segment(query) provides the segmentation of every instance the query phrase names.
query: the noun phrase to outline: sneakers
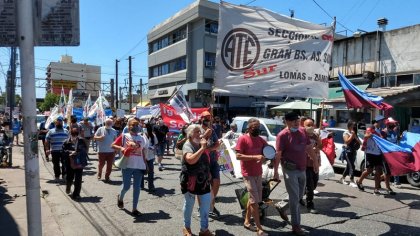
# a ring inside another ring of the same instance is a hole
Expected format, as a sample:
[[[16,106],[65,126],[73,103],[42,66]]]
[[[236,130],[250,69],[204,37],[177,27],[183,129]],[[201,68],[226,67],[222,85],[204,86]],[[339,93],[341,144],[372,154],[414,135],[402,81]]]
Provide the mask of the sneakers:
[[[209,212],[209,217],[217,218],[220,217],[220,212],[214,207],[212,212]]]
[[[360,191],[365,191],[364,186],[360,183],[358,182],[360,181],[356,181],[357,187],[358,187]]]
[[[379,190],[377,189],[375,189],[373,193],[373,195],[378,196],[382,195],[381,194]]]
[[[71,186],[66,186],[66,191],[65,189],[66,194],[70,194],[71,192]]]
[[[352,182],[350,182],[349,186],[355,188],[359,187],[358,186],[356,183]]]
[[[162,164],[158,164],[158,169],[159,171],[163,171],[163,165]]]
[[[396,194],[392,189],[388,189],[381,192],[381,193],[385,195],[396,195]]]
[[[121,209],[125,208],[124,207],[124,202],[120,200],[120,196],[118,193],[117,198],[117,206]]]
[[[299,202],[302,206],[306,206],[306,205],[303,199],[302,198]]]
[[[348,181],[347,183],[343,178],[340,178],[339,183],[346,185],[348,185]]]
[[[189,228],[184,227],[182,231],[183,232],[183,236],[192,236],[193,235],[191,229]]]
[[[140,216],[143,214],[141,212],[136,209],[132,211],[132,215],[135,216]]]
[[[296,225],[292,226],[292,233],[295,235],[305,235],[305,233],[300,226]]]

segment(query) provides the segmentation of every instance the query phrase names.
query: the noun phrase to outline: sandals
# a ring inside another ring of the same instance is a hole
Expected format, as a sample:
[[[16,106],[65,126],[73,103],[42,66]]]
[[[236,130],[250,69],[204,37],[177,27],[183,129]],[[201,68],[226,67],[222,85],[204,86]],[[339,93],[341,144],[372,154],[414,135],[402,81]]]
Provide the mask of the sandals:
[[[248,225],[244,224],[243,227],[248,230],[253,232],[257,232],[257,229],[254,225],[250,224]]]

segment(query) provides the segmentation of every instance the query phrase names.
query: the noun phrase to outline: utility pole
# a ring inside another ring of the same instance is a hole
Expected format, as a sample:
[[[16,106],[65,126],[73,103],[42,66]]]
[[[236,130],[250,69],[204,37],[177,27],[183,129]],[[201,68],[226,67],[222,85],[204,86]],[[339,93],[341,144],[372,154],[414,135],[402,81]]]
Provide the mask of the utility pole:
[[[129,105],[129,111],[131,115],[132,105],[132,99],[133,101],[132,96],[132,58],[133,57],[129,56],[129,85],[129,95],[128,99]]]
[[[119,101],[122,101],[123,100],[122,87],[119,87],[119,91],[121,100]],[[121,104],[120,103],[120,105],[121,105]],[[121,109],[121,106],[120,107]]]
[[[114,104],[114,79],[111,79],[110,82],[111,98],[111,108],[113,109],[115,107]]]
[[[15,104],[16,74],[16,62],[17,58],[16,51],[16,47],[12,47],[11,50],[11,64],[10,79],[9,84],[10,88],[9,95],[9,106],[10,110],[9,119],[10,123],[9,125],[9,129],[12,130],[13,124],[13,113]],[[9,158],[8,165],[10,167],[11,167],[13,163],[12,157],[13,155],[11,151]],[[12,142],[13,144],[13,139]]]
[[[143,87],[142,78],[140,78],[140,102],[141,106],[143,106],[142,99],[143,91]]]
[[[118,102],[119,104],[118,88],[119,85],[118,80],[118,64],[119,60],[116,59],[115,62],[115,68],[116,66],[115,70],[116,76],[115,74],[116,81],[114,82],[116,82],[115,86],[116,96],[116,106],[117,110],[119,106]]]
[[[18,32],[17,36],[20,50],[21,88],[22,98],[23,127],[24,131],[24,156],[26,196],[27,220],[27,231],[29,236],[42,236],[42,223],[40,197],[39,163],[38,150],[38,137],[35,117],[36,117],[35,75],[34,50],[34,33],[33,22],[34,16],[33,12],[34,6],[34,1],[30,0],[21,0],[17,2],[17,26]]]

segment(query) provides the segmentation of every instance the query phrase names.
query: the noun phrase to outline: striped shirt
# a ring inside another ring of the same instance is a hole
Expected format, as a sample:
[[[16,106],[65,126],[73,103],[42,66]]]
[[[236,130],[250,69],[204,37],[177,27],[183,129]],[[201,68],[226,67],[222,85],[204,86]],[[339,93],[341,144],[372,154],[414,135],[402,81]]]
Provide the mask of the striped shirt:
[[[65,141],[69,136],[69,132],[65,129],[55,129],[55,128],[49,130],[46,136],[46,140],[50,143],[50,147],[51,151],[61,151],[62,149],[63,144]]]

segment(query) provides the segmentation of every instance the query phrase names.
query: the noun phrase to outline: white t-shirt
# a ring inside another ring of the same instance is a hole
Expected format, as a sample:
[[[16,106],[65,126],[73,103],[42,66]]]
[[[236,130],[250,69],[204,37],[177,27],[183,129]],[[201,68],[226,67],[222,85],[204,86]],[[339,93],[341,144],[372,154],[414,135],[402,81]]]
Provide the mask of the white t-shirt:
[[[136,135],[134,136],[129,133],[125,133],[124,136],[123,143],[125,149],[129,146],[127,145],[128,141],[130,141],[134,142],[139,145],[139,148],[137,148],[133,151],[131,152],[127,162],[127,168],[140,169],[145,170],[146,168],[146,163],[144,162],[142,150],[147,147],[147,143],[144,138],[140,135]]]

